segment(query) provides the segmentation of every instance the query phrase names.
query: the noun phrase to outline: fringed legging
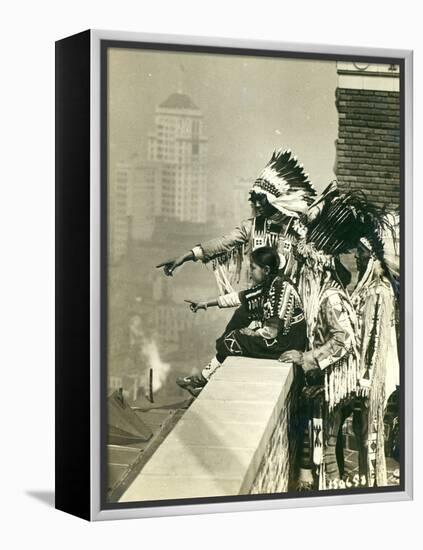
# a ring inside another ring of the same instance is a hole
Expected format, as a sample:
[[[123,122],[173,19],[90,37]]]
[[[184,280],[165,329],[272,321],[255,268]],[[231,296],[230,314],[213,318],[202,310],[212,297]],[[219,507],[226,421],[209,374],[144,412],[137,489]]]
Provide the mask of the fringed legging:
[[[303,435],[302,448],[300,452],[299,463],[301,469],[312,469],[314,454],[316,450],[313,439],[313,419],[316,424],[321,419],[323,426],[323,441],[324,441],[323,452],[324,467],[326,476],[326,482],[339,480],[344,473],[343,443],[342,440],[342,427],[345,420],[351,413],[353,409],[350,403],[343,404],[339,404],[333,411],[329,412],[327,404],[323,403],[320,398],[310,399],[303,398],[303,403],[302,407],[303,419],[308,415],[308,419],[303,423]],[[357,411],[354,424],[358,434],[361,425],[361,418]],[[364,465],[360,464],[360,471]],[[364,462],[362,457],[359,462]]]
[[[341,476],[337,456],[337,442],[340,435],[342,436],[342,428],[344,417],[343,408],[339,404],[332,412],[327,412],[328,416],[326,425],[327,429],[325,449],[324,453],[325,457],[325,465],[326,481],[339,480]]]
[[[356,398],[347,406],[343,406],[343,416],[341,428],[347,418],[352,414],[352,426],[358,450],[358,459],[359,473],[360,477],[367,476],[368,460],[368,409],[361,398]],[[344,446],[342,430],[340,429],[338,436],[336,447],[336,455],[341,477],[345,475]]]

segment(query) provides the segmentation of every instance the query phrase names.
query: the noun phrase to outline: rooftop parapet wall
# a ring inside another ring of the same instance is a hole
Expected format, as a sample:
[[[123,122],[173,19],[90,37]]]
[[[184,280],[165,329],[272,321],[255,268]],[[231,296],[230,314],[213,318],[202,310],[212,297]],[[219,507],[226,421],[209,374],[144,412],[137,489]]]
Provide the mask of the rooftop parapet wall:
[[[224,366],[218,370],[205,388],[122,496],[120,502],[225,496],[255,493],[287,491],[290,466],[290,453],[288,447],[288,431],[290,411],[289,397],[294,378],[293,366],[275,361],[233,357],[226,360]]]

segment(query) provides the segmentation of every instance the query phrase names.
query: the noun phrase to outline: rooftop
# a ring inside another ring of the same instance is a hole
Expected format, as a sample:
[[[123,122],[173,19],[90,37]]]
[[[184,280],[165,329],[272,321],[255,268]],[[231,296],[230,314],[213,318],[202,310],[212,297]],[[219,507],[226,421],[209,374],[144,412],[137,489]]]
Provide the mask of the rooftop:
[[[143,400],[138,407],[130,407],[116,391],[109,397],[109,439],[108,452],[109,502],[157,501],[171,499],[232,496],[250,494],[270,494],[296,491],[296,468],[299,445],[296,416],[298,383],[292,365],[277,361],[229,356],[197,398],[172,403],[160,402],[155,396],[153,401]],[[345,470],[351,478],[358,473],[358,452],[351,424],[347,422],[343,429]],[[394,457],[387,457],[388,485],[399,485],[399,465]]]

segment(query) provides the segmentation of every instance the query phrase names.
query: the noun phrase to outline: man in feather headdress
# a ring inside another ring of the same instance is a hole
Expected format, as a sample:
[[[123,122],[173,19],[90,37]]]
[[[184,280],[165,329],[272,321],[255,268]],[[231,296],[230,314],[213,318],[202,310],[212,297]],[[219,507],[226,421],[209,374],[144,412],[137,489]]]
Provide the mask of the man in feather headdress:
[[[390,245],[395,239],[386,238],[387,232],[384,226],[389,224],[380,217],[377,226],[358,242],[356,257],[359,280],[351,296],[358,320],[359,368],[358,390],[353,412],[353,425],[358,444],[359,454],[359,474],[369,487],[387,485],[384,443],[384,414],[387,400],[399,384],[399,365],[397,349],[395,310],[399,276],[398,263],[398,252]]]
[[[158,268],[163,267],[165,275],[172,276],[176,268],[188,261],[200,261],[204,263],[212,263],[217,283],[221,295],[231,295],[234,291],[232,284],[239,281],[241,269],[244,263],[248,269],[251,252],[263,246],[269,246],[276,249],[281,257],[281,263],[285,266],[284,275],[295,282],[297,267],[296,258],[294,252],[297,241],[303,229],[300,218],[308,209],[315,197],[316,193],[303,168],[289,150],[284,152],[280,150],[273,153],[270,160],[255,182],[250,192],[250,198],[255,216],[241,222],[239,226],[225,236],[213,239],[198,245],[182,256],[159,264]],[[244,304],[236,309],[224,332],[229,332],[250,326],[251,318]],[[202,374],[207,380],[215,370],[213,362],[204,368]]]
[[[255,217],[244,220],[230,233],[195,246],[188,252],[174,259],[163,262],[156,267],[163,267],[165,275],[172,276],[177,267],[188,261],[200,261],[204,263],[212,262],[220,292],[225,294],[233,291],[232,284],[238,279],[245,255],[249,261],[250,253],[258,247],[269,246],[277,249],[280,255],[284,257],[285,274],[293,279],[296,268],[293,251],[298,235],[299,217],[305,213],[317,194],[303,168],[289,150],[285,151],[274,151],[270,160],[255,182],[250,192],[250,199]]]
[[[336,256],[355,249],[360,239],[368,233],[370,224],[375,217],[375,207],[360,193],[340,193],[333,183],[312,206],[308,214],[309,220],[305,237],[296,247],[302,265],[299,278],[299,288],[308,327],[308,350],[303,353],[294,350],[283,353],[280,361],[289,361],[302,367],[307,385],[304,391],[306,409],[310,415],[309,434],[311,441],[313,469],[302,460],[300,475],[300,488],[307,486],[313,489],[317,477],[319,489],[345,487],[345,482],[341,478],[336,449],[338,437],[344,421],[357,392],[357,383],[360,376],[360,343],[356,312],[337,270]],[[303,452],[303,459],[307,452]]]

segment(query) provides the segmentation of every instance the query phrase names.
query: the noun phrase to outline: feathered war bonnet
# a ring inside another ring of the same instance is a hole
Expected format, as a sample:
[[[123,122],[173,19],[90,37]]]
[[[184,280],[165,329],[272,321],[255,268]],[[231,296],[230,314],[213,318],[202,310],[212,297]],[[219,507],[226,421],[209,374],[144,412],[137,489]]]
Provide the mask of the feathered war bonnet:
[[[250,193],[265,194],[269,203],[280,212],[291,217],[299,217],[306,212],[316,197],[316,192],[313,186],[303,168],[289,150],[284,151],[283,150],[274,151],[270,160],[254,183]]]
[[[390,282],[396,298],[399,299],[400,289],[399,239],[399,217],[391,213],[385,215],[383,225],[381,225],[378,231],[371,232],[359,239],[358,247],[367,250],[370,254],[371,261],[369,261],[366,271],[357,286],[356,290],[358,290],[376,276],[381,277],[386,276]]]
[[[374,259],[378,260],[383,263],[385,269],[393,278],[398,279],[400,274],[399,259],[399,217],[393,213],[385,214],[384,223],[376,234],[369,234],[360,238],[359,246],[369,251]]]
[[[369,200],[364,192],[357,190],[341,192],[338,188],[335,180],[325,190],[322,194],[310,207],[307,213],[307,229],[305,237],[299,251],[304,256],[314,256],[329,263],[331,258],[350,252],[361,244],[368,247],[376,259],[384,261],[384,247],[388,233],[393,231],[389,217],[383,208],[379,207]]]
[[[349,191],[343,192],[339,191],[336,182],[332,182],[323,193],[321,197],[312,204],[307,214],[308,219],[306,241],[314,244],[315,248],[326,254],[337,255],[350,252],[357,246],[361,238],[365,238],[372,243],[372,247],[377,255],[383,255],[383,236],[389,226],[389,222],[384,209],[379,207],[369,200],[366,194],[360,191]]]

